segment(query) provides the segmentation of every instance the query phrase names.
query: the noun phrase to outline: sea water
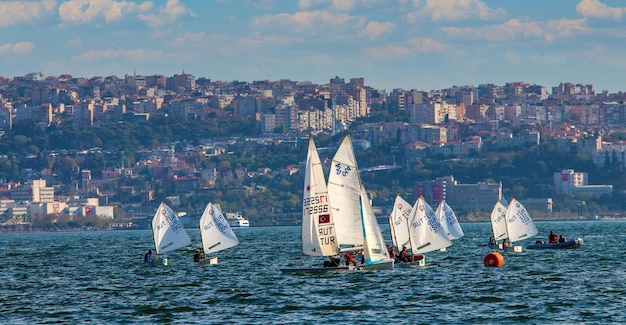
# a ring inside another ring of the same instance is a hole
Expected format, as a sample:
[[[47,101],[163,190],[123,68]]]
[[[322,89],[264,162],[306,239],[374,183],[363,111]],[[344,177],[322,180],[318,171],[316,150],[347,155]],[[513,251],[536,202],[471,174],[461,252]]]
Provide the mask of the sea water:
[[[569,238],[580,236],[585,240],[582,248],[570,250],[532,250],[519,253],[503,253],[505,264],[500,268],[485,268],[482,260],[491,250],[486,246],[491,229],[488,223],[462,223],[465,235],[445,251],[426,253],[426,266],[397,266],[393,271],[350,271],[315,274],[282,274],[279,268],[300,266],[300,227],[285,227],[234,229],[241,242],[240,246],[218,253],[218,265],[193,263],[193,254],[200,245],[199,230],[188,229],[194,247],[166,255],[169,265],[143,263],[143,253],[153,248],[151,231],[146,230],[95,232],[18,233],[0,234],[0,324],[86,323],[103,324],[311,324],[315,323],[468,324],[626,323],[626,221],[577,221],[572,222],[535,222],[541,234],[525,244],[546,236],[552,230]],[[383,226],[385,237],[389,238],[388,227]]]

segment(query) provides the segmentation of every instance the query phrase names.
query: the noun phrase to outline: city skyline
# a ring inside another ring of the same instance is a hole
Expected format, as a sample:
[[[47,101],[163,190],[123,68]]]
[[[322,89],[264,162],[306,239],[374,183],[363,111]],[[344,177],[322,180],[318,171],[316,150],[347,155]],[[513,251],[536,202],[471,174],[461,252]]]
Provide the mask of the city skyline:
[[[160,0],[146,1],[86,0],[0,1],[0,75],[8,78],[40,71],[46,76],[65,74],[82,77],[134,74],[179,74],[183,71],[214,80],[243,81],[288,79],[324,83],[336,75],[346,79],[362,76],[371,87],[390,90],[396,88],[431,90],[463,85],[500,84],[518,81],[550,87],[565,82],[592,84],[596,91],[626,91],[626,82],[621,77],[626,71],[626,65],[619,60],[624,49],[626,4],[616,0],[517,1],[473,0],[362,0],[305,0],[282,2],[269,0],[213,1]]]

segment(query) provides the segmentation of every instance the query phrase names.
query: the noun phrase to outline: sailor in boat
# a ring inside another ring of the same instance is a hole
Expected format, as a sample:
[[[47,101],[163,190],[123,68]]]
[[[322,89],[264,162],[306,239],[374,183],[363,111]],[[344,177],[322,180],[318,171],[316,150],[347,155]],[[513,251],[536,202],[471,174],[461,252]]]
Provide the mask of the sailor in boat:
[[[203,259],[200,253],[200,251],[201,250],[197,249],[195,254],[194,255],[194,262],[199,262]]]
[[[358,264],[358,262],[355,256],[354,252],[346,252],[345,251],[344,256],[346,262],[346,266],[352,265],[357,266]]]
[[[489,244],[487,244],[491,247],[496,246],[498,246],[498,243],[492,235],[489,239]]]
[[[149,263],[153,261],[154,260],[152,256],[152,252],[153,251],[149,250],[148,251],[144,256],[144,261],[145,263]]]
[[[548,243],[553,244],[554,242],[554,244],[558,243],[558,238],[559,238],[557,234],[552,231],[551,231],[548,237]]]
[[[564,243],[566,242],[566,238],[562,235],[559,235],[558,243]]]
[[[505,248],[509,247],[509,243],[507,239],[503,239],[502,246],[504,248]]]
[[[400,256],[399,258],[401,262],[405,262],[406,263],[410,262],[410,258],[409,258],[406,246],[403,246],[401,253],[400,251]]]
[[[341,259],[340,255],[337,255],[333,256],[329,256],[329,261],[324,261],[324,267],[336,267],[340,265],[340,259]]]
[[[396,252],[395,247],[391,247],[388,245],[386,245],[390,258],[394,259],[394,261],[397,257],[397,256]]]

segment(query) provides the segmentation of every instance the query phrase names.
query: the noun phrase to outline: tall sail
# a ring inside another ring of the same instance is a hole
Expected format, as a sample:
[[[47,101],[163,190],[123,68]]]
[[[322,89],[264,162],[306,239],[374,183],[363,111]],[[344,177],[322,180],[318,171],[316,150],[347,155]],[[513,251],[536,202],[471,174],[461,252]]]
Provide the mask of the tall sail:
[[[363,229],[363,234],[364,240],[363,244],[364,250],[365,264],[376,264],[390,259],[388,251],[387,251],[382,232],[379,226],[371,205],[365,188],[361,185],[360,198]]]
[[[157,254],[161,254],[169,252],[189,246],[191,242],[176,213],[163,202],[162,202],[156,212],[152,220],[152,228],[156,251]]]
[[[464,236],[464,233],[456,216],[452,209],[445,200],[442,200],[439,205],[435,213],[437,216],[438,220],[445,230],[447,237],[452,240],[460,238]]]
[[[491,213],[491,225],[495,240],[499,241],[503,239],[508,238],[507,228],[505,220],[506,218],[507,204],[506,200],[502,199],[495,204]]]
[[[413,207],[410,218],[409,228],[412,254],[416,254],[428,252],[451,246],[452,242],[448,238],[443,227],[439,222],[432,207],[420,196]]]
[[[393,246],[400,249],[404,246],[410,247],[409,228],[409,217],[412,210],[412,206],[398,194],[395,199],[394,205],[391,213],[389,217],[389,222]]]
[[[204,253],[207,254],[214,253],[238,245],[239,241],[221,211],[213,203],[208,203],[200,219],[199,223],[202,242]]]
[[[359,246],[363,246],[363,236],[361,220],[361,199],[360,201],[361,182],[351,140],[348,134],[343,140],[332,160],[332,164],[330,169],[327,189],[330,203],[331,214],[334,219],[337,239],[340,248]]]
[[[303,217],[302,228],[302,252],[307,255],[314,256],[326,256],[335,255],[339,253],[338,245],[334,222],[331,212],[326,184],[320,159],[312,136],[310,136],[309,141],[305,173],[302,213]]]
[[[529,238],[536,235],[538,231],[526,209],[516,198],[512,198],[512,199],[508,206],[505,218],[509,240],[511,243],[523,239]]]

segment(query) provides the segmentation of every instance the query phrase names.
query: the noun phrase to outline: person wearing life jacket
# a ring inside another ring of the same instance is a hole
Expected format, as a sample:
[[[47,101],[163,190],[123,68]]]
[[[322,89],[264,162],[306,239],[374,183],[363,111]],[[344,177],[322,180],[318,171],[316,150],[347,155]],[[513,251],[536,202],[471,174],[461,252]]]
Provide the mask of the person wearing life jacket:
[[[149,263],[153,261],[152,252],[150,249],[144,256],[144,261],[145,263]]]
[[[552,231],[551,231],[548,237],[548,243],[553,244],[558,242],[558,235]]]
[[[410,258],[409,258],[406,246],[403,246],[402,251],[400,253],[400,258],[399,256],[400,261],[407,263],[410,262]]]
[[[349,252],[345,252],[344,255],[344,256],[346,263],[347,267],[348,266],[351,264],[356,266],[357,265],[357,261],[355,257],[355,256],[351,255],[353,254]]]

